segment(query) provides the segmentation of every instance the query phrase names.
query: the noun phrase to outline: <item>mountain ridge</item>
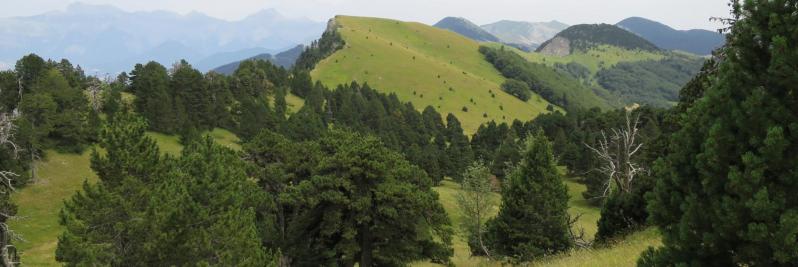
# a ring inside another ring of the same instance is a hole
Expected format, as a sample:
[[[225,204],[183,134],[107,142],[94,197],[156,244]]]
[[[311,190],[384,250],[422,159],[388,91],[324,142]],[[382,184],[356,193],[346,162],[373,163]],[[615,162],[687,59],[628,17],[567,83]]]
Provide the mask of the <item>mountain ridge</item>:
[[[586,51],[596,46],[605,45],[615,46],[630,50],[659,51],[659,48],[645,39],[633,33],[616,26],[608,24],[582,24],[569,27],[556,35],[551,39],[541,44],[536,51],[546,54],[563,56],[571,54],[577,51]]]
[[[304,45],[299,45],[291,49],[273,55],[269,53],[264,53],[251,57],[241,60],[233,62],[216,67],[210,70],[219,73],[229,75],[233,74],[238,68],[241,62],[248,60],[265,60],[270,62],[274,64],[285,68],[289,68],[293,66],[296,60],[303,51],[304,51],[305,47]]]
[[[522,50],[532,51],[544,42],[554,37],[556,34],[569,27],[567,24],[554,20],[547,22],[534,22],[507,20],[501,20],[496,22],[479,26],[500,39],[504,43],[518,47],[525,48]]]
[[[127,12],[113,6],[88,4],[77,2],[63,10],[46,12],[38,15],[4,18],[0,20],[0,55],[0,61],[7,65],[26,54],[35,53],[45,58],[59,59],[66,58],[90,73],[99,72],[118,72],[128,70],[133,64],[154,60],[166,65],[171,65],[174,59],[154,56],[151,52],[168,46],[177,47],[174,42],[191,49],[192,53],[186,53],[185,49],[170,50],[169,54],[184,54],[193,56],[185,59],[191,62],[198,62],[216,54],[256,48],[262,48],[275,51],[308,43],[318,37],[324,29],[325,23],[303,18],[288,18],[273,9],[261,10],[239,20],[231,21],[216,18],[197,12],[182,14],[160,10]],[[242,58],[229,58],[223,62],[229,62]],[[45,40],[40,36],[49,36]]]
[[[659,22],[640,17],[631,17],[618,22],[616,25],[639,36],[653,43],[662,49],[683,51],[699,55],[709,55],[715,49],[723,45],[725,42],[724,36],[720,33],[702,29],[678,30]]]
[[[441,20],[432,26],[439,28],[446,29],[458,33],[471,39],[480,42],[498,42],[501,40],[499,38],[493,35],[467,19],[460,17],[446,17]]]

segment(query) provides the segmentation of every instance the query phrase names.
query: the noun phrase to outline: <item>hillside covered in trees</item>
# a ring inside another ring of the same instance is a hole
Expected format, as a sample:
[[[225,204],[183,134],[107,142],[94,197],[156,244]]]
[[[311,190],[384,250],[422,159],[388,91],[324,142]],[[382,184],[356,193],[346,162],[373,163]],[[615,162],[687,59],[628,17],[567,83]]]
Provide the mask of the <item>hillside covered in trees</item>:
[[[630,50],[658,51],[660,49],[648,41],[630,32],[613,25],[605,24],[583,24],[571,26],[555,35],[552,39],[541,44],[535,52],[544,52],[552,50],[554,46],[562,46],[562,49],[567,50],[565,55],[579,51],[585,51],[603,44],[619,47]]]
[[[478,47],[480,63],[465,59],[473,51],[415,40],[414,49],[430,45],[432,51],[460,50],[463,61],[446,68],[493,67],[491,76],[467,76],[460,83],[487,81],[498,87],[484,98],[510,99],[519,103],[552,103],[545,112],[507,117],[460,118],[485,101],[476,97],[459,111],[431,104],[379,87],[385,85],[353,79],[341,82],[319,79],[322,67],[363,55],[346,49],[379,53],[352,38],[382,42],[383,51],[407,45],[386,37],[431,29],[395,21],[339,17],[325,34],[301,53],[294,68],[287,69],[263,60],[244,60],[232,74],[202,73],[185,59],[168,66],[155,62],[140,63],[111,80],[88,76],[67,60],[52,61],[31,53],[18,60],[13,69],[0,74],[0,265],[133,266],[491,266],[511,265],[620,266],[798,266],[798,161],[798,94],[795,90],[798,34],[797,6],[788,1],[734,1],[726,45],[696,69],[690,56],[601,44],[565,58],[543,57],[541,61],[502,45]],[[674,98],[675,106],[612,104],[602,93],[617,100]],[[662,91],[634,91],[640,85],[662,87]],[[678,95],[661,96],[679,87]],[[375,33],[393,28],[393,35]],[[558,60],[582,59],[585,64]],[[360,21],[360,27],[340,25]],[[589,51],[604,53],[600,60]],[[441,32],[435,29],[414,36]]]

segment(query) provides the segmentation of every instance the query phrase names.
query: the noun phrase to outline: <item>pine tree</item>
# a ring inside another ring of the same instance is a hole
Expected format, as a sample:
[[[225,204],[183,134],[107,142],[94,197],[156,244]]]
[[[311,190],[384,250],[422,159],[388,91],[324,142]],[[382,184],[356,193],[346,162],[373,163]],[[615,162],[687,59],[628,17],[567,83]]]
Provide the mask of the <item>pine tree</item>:
[[[189,127],[193,127],[199,129],[210,129],[212,118],[211,113],[211,96],[202,74],[184,60],[182,60],[174,65],[170,81],[169,90],[173,98],[174,107],[174,113],[180,118],[185,118],[185,120],[178,120],[180,128]]]
[[[473,161],[474,157],[468,138],[465,136],[459,120],[451,113],[447,115],[446,138],[449,144],[446,151],[448,158],[446,162],[446,174],[458,181],[460,180],[463,170]]]
[[[224,127],[230,129],[235,129],[232,125],[232,116],[231,111],[234,99],[229,87],[229,79],[227,76],[213,72],[209,72],[204,76],[208,89],[209,97],[210,105],[208,109],[209,126],[214,127]]]
[[[118,114],[103,131],[101,146],[105,151],[104,156],[95,151],[92,156],[92,168],[101,180],[96,184],[84,183],[83,190],[66,202],[61,214],[61,223],[67,230],[60,236],[55,258],[68,266],[218,266],[223,265],[246,266],[266,266],[273,262],[262,247],[254,212],[261,204],[262,196],[244,171],[244,165],[234,152],[217,144],[209,137],[191,142],[186,146],[180,158],[161,157],[155,142],[145,135],[146,125],[143,120],[128,114]]]
[[[309,231],[300,226],[304,216],[300,207],[301,199],[296,199],[292,196],[298,184],[310,178],[322,155],[318,144],[314,142],[294,142],[283,136],[268,130],[263,130],[254,138],[243,144],[243,150],[247,160],[252,166],[248,169],[251,176],[257,179],[259,185],[270,200],[272,205],[260,205],[258,222],[262,230],[262,237],[263,243],[266,247],[279,249],[281,253],[280,266],[287,266],[293,263],[297,264],[318,265],[321,255],[316,254],[314,249],[310,248],[306,238]]]
[[[327,129],[320,115],[307,105],[302,107],[299,111],[291,116],[286,123],[282,125],[281,132],[295,140],[314,140],[319,138]]]
[[[521,162],[508,176],[505,181],[506,185],[502,192],[502,202],[498,215],[487,223],[487,240],[488,246],[492,253],[503,256],[512,257],[520,261],[527,261],[544,255],[548,255],[567,250],[573,245],[569,232],[567,209],[568,195],[567,189],[556,167],[556,163],[553,156],[551,144],[540,131],[526,138]]]
[[[498,177],[503,179],[506,175],[505,171],[509,168],[517,163],[520,159],[520,147],[518,144],[518,139],[514,132],[509,132],[504,139],[495,153],[490,166],[490,171]]]
[[[670,139],[670,153],[659,161],[655,169],[658,179],[648,210],[654,223],[658,225],[663,235],[663,247],[647,251],[638,263],[642,266],[798,266],[798,182],[798,154],[798,92],[795,85],[798,81],[798,70],[793,66],[798,60],[798,52],[795,48],[798,41],[798,20],[795,15],[798,9],[795,1],[762,1],[751,0],[743,2],[733,1],[734,22],[728,35],[726,47],[721,49],[719,67],[704,95],[681,115],[680,128]]]
[[[177,118],[172,97],[169,88],[169,78],[166,68],[156,62],[150,62],[145,65],[137,65],[132,74],[131,90],[135,93],[136,97],[134,102],[135,110],[148,120],[150,129],[166,133],[175,133],[181,125]]]
[[[165,170],[162,166],[160,154],[155,142],[145,136],[146,124],[141,120],[127,114],[119,115],[102,132],[101,147],[107,152],[103,155],[95,151],[92,155],[91,164],[100,179],[97,184],[84,183],[82,192],[76,193],[70,200],[66,201],[59,220],[66,230],[60,237],[55,258],[68,266],[101,265],[120,266],[133,263],[143,266],[151,262],[144,256],[146,249],[144,245],[147,234],[147,221],[134,218],[145,218],[146,200],[150,190],[149,185],[163,178]]]
[[[208,135],[192,141],[183,149],[181,157],[175,166],[180,172],[171,174],[153,190],[148,204],[147,215],[156,234],[150,234],[145,246],[153,248],[158,265],[174,266],[190,264],[214,266],[230,265],[235,266],[262,266],[271,261],[264,252],[256,226],[254,209],[259,206],[259,202],[262,198],[254,184],[249,181],[244,169],[244,164],[237,156],[235,152],[215,143]]]
[[[326,257],[325,263],[349,266],[357,263],[361,266],[402,266],[414,261],[427,259],[446,264],[452,254],[450,221],[438,200],[437,194],[431,189],[432,181],[418,168],[405,161],[401,155],[386,148],[376,138],[336,130],[321,140],[321,150],[328,154],[318,165],[312,178],[299,184],[295,195],[306,210],[306,219],[296,224],[305,229],[315,229],[305,234],[307,238],[318,250],[314,255]]]
[[[282,88],[278,88],[274,97],[274,106],[275,114],[278,120],[281,121],[285,120],[287,113],[286,90],[288,89]]]

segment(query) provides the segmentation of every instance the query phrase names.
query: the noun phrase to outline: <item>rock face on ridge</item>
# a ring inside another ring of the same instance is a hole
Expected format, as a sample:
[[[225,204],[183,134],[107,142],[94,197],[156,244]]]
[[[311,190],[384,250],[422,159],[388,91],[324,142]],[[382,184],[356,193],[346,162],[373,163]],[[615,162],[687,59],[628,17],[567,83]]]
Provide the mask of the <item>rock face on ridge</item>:
[[[557,36],[552,39],[543,47],[539,48],[539,52],[547,55],[564,56],[570,55],[571,51],[570,40],[566,38]]]

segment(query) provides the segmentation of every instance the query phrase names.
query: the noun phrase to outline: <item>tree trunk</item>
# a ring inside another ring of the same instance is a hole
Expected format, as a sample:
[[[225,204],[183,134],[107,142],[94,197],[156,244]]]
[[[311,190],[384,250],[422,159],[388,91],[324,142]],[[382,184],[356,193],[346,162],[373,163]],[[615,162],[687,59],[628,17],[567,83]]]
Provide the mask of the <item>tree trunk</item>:
[[[363,224],[360,228],[361,236],[361,252],[359,266],[362,267],[368,267],[373,266],[372,252],[372,241],[370,229],[367,224]]]

